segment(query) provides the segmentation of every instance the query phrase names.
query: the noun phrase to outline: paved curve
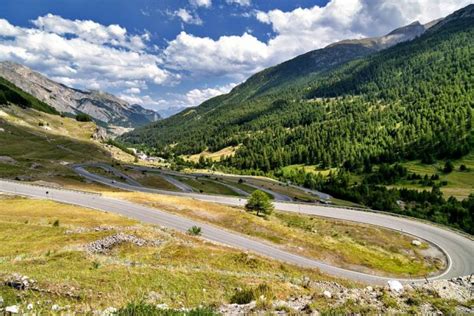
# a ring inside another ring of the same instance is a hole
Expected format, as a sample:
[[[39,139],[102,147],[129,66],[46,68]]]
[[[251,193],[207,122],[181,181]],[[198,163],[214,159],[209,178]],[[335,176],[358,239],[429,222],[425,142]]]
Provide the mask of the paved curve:
[[[197,225],[203,228],[203,237],[229,246],[252,251],[265,256],[290,263],[306,267],[317,268],[326,273],[341,277],[374,284],[384,284],[389,278],[361,273],[340,268],[282,250],[275,246],[209,225],[165,212],[126,201],[108,198],[93,194],[86,194],[76,191],[40,187],[9,181],[0,180],[0,191],[42,198],[48,198],[61,202],[78,205],[100,210],[113,212],[149,223],[161,225],[182,231],[186,231],[190,226]],[[405,232],[436,244],[447,254],[449,261],[449,267],[443,274],[430,279],[449,278],[464,275],[468,275],[474,272],[474,261],[472,257],[474,250],[474,244],[472,240],[447,230],[420,222],[381,214],[318,206],[287,203],[275,203],[275,207],[280,210],[292,212],[297,212],[377,225]],[[90,173],[79,167],[75,170],[91,180],[127,190],[171,194],[166,191],[154,190],[143,187],[136,187],[123,183],[113,183],[109,180]],[[202,200],[233,205],[241,205],[245,203],[244,199],[219,196],[180,193],[173,192],[172,194],[191,197]],[[405,282],[424,282],[419,279],[399,279]]]
[[[453,231],[419,221],[380,213],[360,211],[334,207],[330,207],[311,204],[302,204],[278,202],[274,202],[275,208],[282,211],[293,212],[363,223],[379,226],[410,234],[417,237],[428,241],[437,246],[447,255],[449,263],[449,269],[442,275],[433,278],[447,277],[445,278],[474,274],[474,241],[458,234]],[[149,193],[154,193],[190,197],[200,200],[236,206],[241,206],[245,205],[247,199],[234,197],[213,195],[208,195],[193,193],[172,192],[142,187],[136,187],[121,183],[111,183],[110,180],[98,175],[92,174],[81,168],[75,168],[76,172],[89,179],[96,182],[130,191],[139,191]]]
[[[185,177],[191,178],[202,177],[209,180],[209,174],[200,173],[188,174],[183,174],[178,172],[170,171],[158,170],[155,168],[139,166],[129,166],[136,170],[144,170],[154,172],[158,172],[162,175]],[[247,182],[245,185],[258,189],[267,193],[271,195],[277,201],[290,202],[294,200],[288,196],[271,190],[265,187],[251,184]],[[248,196],[248,193],[233,186],[222,182],[217,182],[220,184],[226,186],[231,189],[238,194],[244,196]],[[247,176],[242,176],[238,178],[248,178]],[[229,175],[226,177],[233,177],[233,175]],[[213,181],[212,179],[209,181]]]

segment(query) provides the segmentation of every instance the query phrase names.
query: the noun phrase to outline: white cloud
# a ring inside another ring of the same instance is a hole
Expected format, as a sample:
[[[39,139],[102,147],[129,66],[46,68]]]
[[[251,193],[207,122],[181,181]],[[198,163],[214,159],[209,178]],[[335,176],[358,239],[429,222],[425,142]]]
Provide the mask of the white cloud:
[[[204,23],[203,22],[198,15],[187,10],[183,8],[180,8],[180,9],[170,14],[173,16],[180,18],[184,23],[197,25],[201,25]]]
[[[250,6],[251,4],[251,0],[227,0],[225,1],[229,4],[237,4],[243,6]]]
[[[255,71],[263,64],[268,57],[268,48],[266,44],[261,42],[252,35],[245,33],[241,36],[223,36],[216,40],[194,36],[185,32],[181,32],[176,39],[170,42],[163,54],[164,60],[168,67],[180,70],[190,70],[194,75],[207,74],[213,74],[217,75],[232,74],[241,75],[242,72],[247,73]]]
[[[90,20],[68,20],[56,15],[48,14],[31,21],[34,25],[43,31],[60,35],[74,35],[91,43],[102,44],[109,44],[129,48],[135,50],[139,50],[145,47],[145,41],[149,39],[149,35],[146,33],[141,36],[127,36],[127,30],[118,25],[114,24],[107,26],[100,24]]]
[[[225,75],[240,79],[262,68],[279,63],[295,56],[311,50],[317,49],[339,40],[382,35],[400,26],[419,20],[423,23],[445,16],[458,9],[472,2],[472,0],[332,0],[324,7],[299,8],[288,12],[273,10],[266,12],[257,12],[255,16],[259,22],[271,25],[274,35],[271,39],[265,42],[258,39],[252,35],[245,33],[240,36],[223,36],[217,39],[196,36],[182,32],[172,41],[164,51],[163,57],[168,67],[181,70],[188,70],[191,74],[206,75]]]
[[[208,8],[212,6],[212,0],[189,0],[189,3],[194,6],[199,7],[204,7]]]
[[[141,48],[149,34],[137,35],[128,34],[125,29],[117,25],[106,26],[90,21],[68,20],[54,15],[47,15],[33,21],[35,28],[26,28],[14,26],[4,20],[0,20],[0,60],[9,60],[23,64],[43,73],[55,80],[74,87],[86,89],[125,89],[133,87],[139,88],[148,85],[163,84],[173,80],[177,77],[160,67],[161,59],[157,56],[144,52]]]
[[[213,88],[197,89],[193,89],[187,92],[184,98],[178,102],[178,105],[186,107],[196,106],[209,99],[216,96],[224,94],[230,92],[231,89],[237,85],[232,83],[227,85]]]

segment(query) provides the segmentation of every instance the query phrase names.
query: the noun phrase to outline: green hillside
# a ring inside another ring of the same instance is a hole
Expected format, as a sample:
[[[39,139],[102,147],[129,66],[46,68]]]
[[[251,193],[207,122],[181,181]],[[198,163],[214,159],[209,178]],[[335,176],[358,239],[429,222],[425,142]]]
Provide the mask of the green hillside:
[[[367,162],[375,163],[420,158],[430,154],[442,158],[457,158],[469,152],[472,145],[472,105],[474,101],[474,93],[472,88],[474,33],[473,5],[462,10],[463,14],[452,15],[442,23],[415,40],[393,47],[371,56],[344,64],[334,70],[308,76],[304,73],[287,88],[275,89],[261,95],[255,95],[255,91],[263,90],[269,81],[259,84],[257,76],[227,95],[215,98],[194,109],[189,109],[171,118],[136,130],[124,136],[123,140],[137,144],[143,143],[161,153],[190,154],[200,153],[204,150],[215,151],[228,146],[241,145],[234,156],[224,163],[237,168],[269,171],[288,165],[299,164],[318,165],[323,168],[344,166],[351,169]],[[258,76],[263,78],[265,73],[275,72],[274,68]]]
[[[39,100],[24,91],[20,89],[10,82],[1,77],[0,78],[0,105],[9,103],[17,105],[23,108],[32,108],[46,113],[55,114],[60,114],[54,108]]]

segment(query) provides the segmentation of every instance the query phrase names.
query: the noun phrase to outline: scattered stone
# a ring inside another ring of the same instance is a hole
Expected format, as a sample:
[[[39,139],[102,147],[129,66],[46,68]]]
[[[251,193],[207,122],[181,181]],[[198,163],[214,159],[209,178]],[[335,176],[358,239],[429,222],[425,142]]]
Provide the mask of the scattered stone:
[[[38,163],[35,163],[35,162],[31,164],[30,169],[38,169],[42,167],[42,165]]]
[[[474,278],[468,276],[462,277],[454,278],[450,280],[437,280],[421,285],[421,289],[436,293],[440,298],[454,300],[463,303],[465,303],[473,299],[474,289]]]
[[[27,310],[32,310],[34,306],[32,303],[31,303],[27,305]]]
[[[4,128],[0,128],[0,132],[5,132],[5,129]]]
[[[164,310],[168,310],[169,308],[167,304],[163,303],[161,304],[157,304],[156,307],[158,309]]]
[[[395,280],[390,280],[386,283],[388,283],[389,289],[392,292],[399,293],[403,292],[404,289],[402,284],[399,281]]]
[[[19,307],[16,305],[10,305],[12,306],[7,306],[5,310],[6,313],[18,314],[19,312]]]
[[[14,159],[8,156],[0,156],[0,163],[6,164],[13,165],[17,164],[17,161]]]
[[[60,310],[60,306],[56,304],[54,304],[53,306],[52,304],[51,310],[54,311],[59,311]]]
[[[14,273],[6,279],[4,283],[5,285],[18,290],[25,290],[29,289],[34,286],[36,282],[35,280],[28,278],[30,277],[19,275],[21,274]]]
[[[285,307],[295,311],[302,311],[308,309],[310,304],[312,300],[312,296],[302,296],[298,297],[293,297],[287,300],[288,301],[278,300],[272,303],[273,307],[276,309],[283,307]]]
[[[331,292],[330,292],[326,290],[323,292],[323,296],[329,299],[333,297],[332,296]]]
[[[223,315],[249,315],[254,310],[256,306],[256,303],[257,302],[253,301],[247,304],[240,304],[242,305],[236,304],[228,304],[224,305],[219,308],[218,313],[222,314]]]
[[[422,245],[422,243],[418,240],[412,240],[411,244],[418,247]]]
[[[148,246],[146,245],[157,246],[162,243],[159,241],[148,241],[144,239],[135,236],[122,233],[118,233],[118,234],[106,237],[102,239],[93,242],[89,244],[85,247],[88,253],[102,253],[102,254],[106,253],[116,246],[122,243],[128,242],[133,244],[139,247]]]
[[[116,308],[112,307],[109,307],[107,308],[103,311],[102,311],[101,315],[104,316],[111,316],[116,314],[118,310]]]

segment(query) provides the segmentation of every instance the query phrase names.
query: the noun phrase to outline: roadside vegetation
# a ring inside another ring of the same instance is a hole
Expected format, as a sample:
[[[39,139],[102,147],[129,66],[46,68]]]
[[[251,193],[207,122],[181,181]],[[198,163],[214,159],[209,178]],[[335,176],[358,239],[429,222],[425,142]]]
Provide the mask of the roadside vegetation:
[[[425,249],[429,246],[423,243],[422,247],[418,247],[411,244],[413,238],[396,232],[372,226],[315,217],[298,214],[292,214],[275,211],[270,215],[259,217],[240,208],[230,207],[196,200],[188,198],[165,196],[151,194],[128,192],[106,194],[114,197],[121,198],[181,215],[228,229],[273,243],[289,251],[320,260],[334,265],[364,272],[372,271],[380,275],[413,276],[426,276],[443,269],[444,265],[442,255],[438,258],[429,256]]]
[[[296,267],[217,245],[180,233],[144,224],[116,215],[43,200],[34,200],[11,196],[0,195],[0,239],[2,243],[0,250],[0,280],[5,280],[17,273],[36,280],[35,286],[42,290],[17,290],[0,281],[0,295],[5,301],[5,306],[19,304],[25,312],[28,303],[33,303],[36,312],[50,313],[53,305],[59,305],[61,313],[67,312],[66,306],[79,313],[89,313],[112,306],[120,310],[121,315],[141,304],[157,305],[165,304],[170,308],[178,309],[182,307],[217,306],[232,299],[236,288],[258,287],[261,283],[273,289],[271,294],[281,298],[311,293],[304,286],[304,278],[315,280],[333,280],[312,270]],[[120,233],[131,235],[151,242],[141,247],[130,243],[121,243],[103,253],[89,252],[86,246],[97,241]]]

